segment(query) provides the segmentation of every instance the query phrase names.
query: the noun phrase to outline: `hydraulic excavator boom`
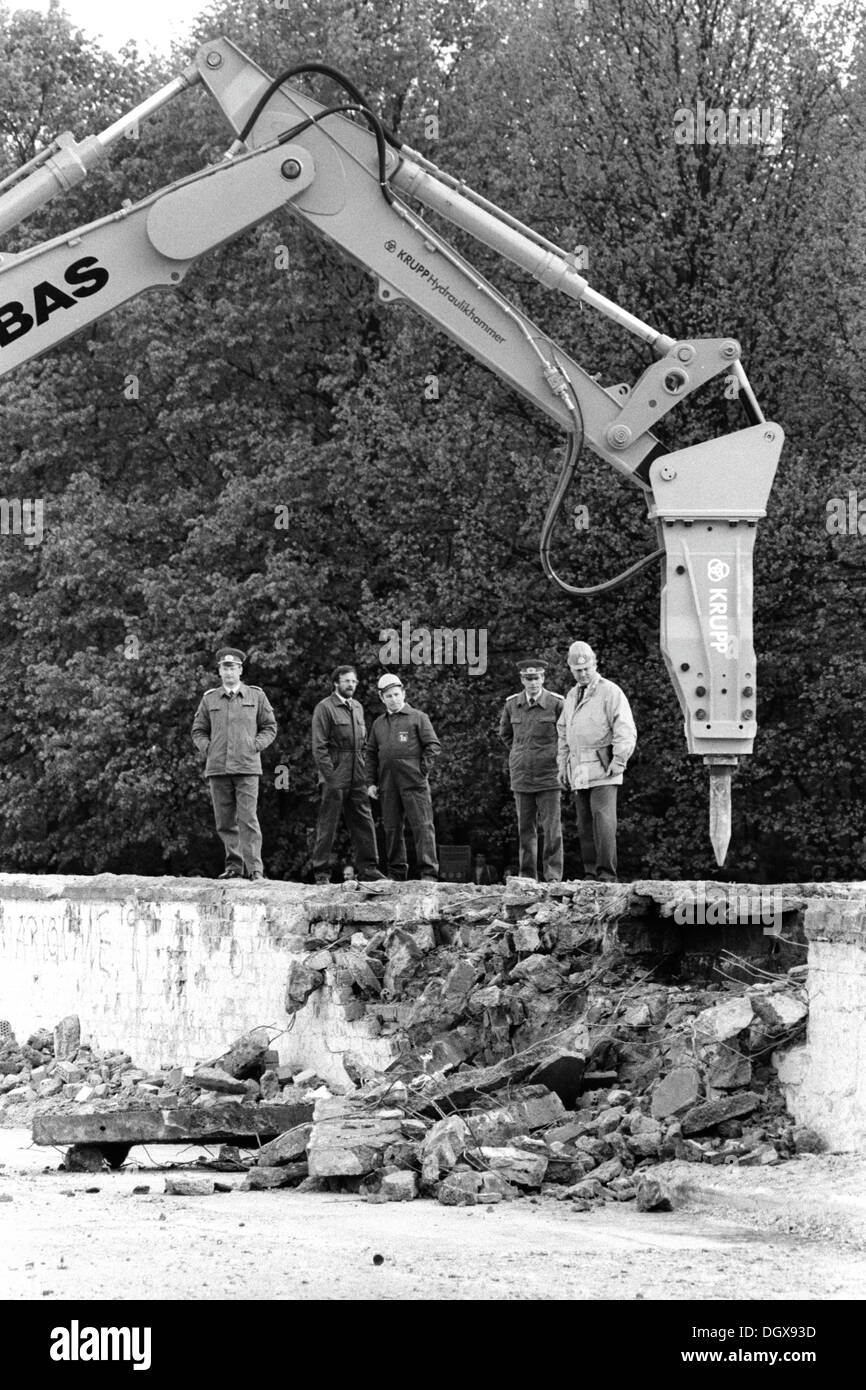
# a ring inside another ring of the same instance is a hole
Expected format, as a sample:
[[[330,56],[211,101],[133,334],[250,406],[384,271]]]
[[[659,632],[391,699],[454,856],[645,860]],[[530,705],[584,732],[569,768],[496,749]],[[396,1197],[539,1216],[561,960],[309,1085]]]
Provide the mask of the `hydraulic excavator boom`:
[[[78,143],[68,133],[0,186],[0,234],[85,176],[123,134],[187,88],[202,82],[220,106],[237,137],[222,161],[112,215],[20,253],[0,256],[0,375],[27,361],[146,289],[177,286],[197,259],[283,207],[337,245],[375,278],[382,303],[404,300],[553,419],[568,434],[568,455],[545,522],[540,549],[544,572],[567,592],[582,596],[609,589],[662,557],[661,649],[682,710],[689,753],[701,755],[710,770],[710,833],[718,864],[724,863],[730,834],[730,776],[740,757],[751,753],[756,732],[756,668],[752,630],[752,556],[757,522],[764,514],[784,438],[780,426],[765,421],[740,362],[740,347],[733,339],[677,339],[663,334],[597,292],[579,272],[575,258],[394,139],[349,80],[321,63],[301,63],[273,80],[226,38],[204,44],[188,70],[100,134]],[[551,534],[583,442],[642,491],[659,540],[656,550],[612,580],[580,589],[555,573],[549,555]],[[603,386],[479,273],[425,219],[417,204],[447,219],[549,287],[603,313],[652,348],[657,357],[632,386]],[[749,425],[739,431],[671,453],[663,448],[651,431],[679,402],[721,373],[735,379]],[[290,83],[311,72],[336,79],[346,94],[337,106],[323,106]]]

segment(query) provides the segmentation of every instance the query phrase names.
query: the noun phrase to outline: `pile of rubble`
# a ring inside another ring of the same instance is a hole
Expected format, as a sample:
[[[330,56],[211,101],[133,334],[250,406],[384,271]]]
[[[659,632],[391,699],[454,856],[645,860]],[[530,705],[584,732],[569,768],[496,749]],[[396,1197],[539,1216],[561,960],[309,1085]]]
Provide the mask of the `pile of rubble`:
[[[345,1058],[361,1084],[354,1095],[317,1100],[311,1124],[299,1126],[261,1150],[249,1186],[319,1185],[359,1191],[378,1202],[433,1195],[446,1204],[487,1203],[538,1191],[586,1207],[598,1200],[636,1200],[644,1210],[666,1202],[666,1195],[652,1176],[652,1166],[668,1158],[715,1164],[764,1165],[822,1147],[814,1134],[795,1126],[787,1114],[771,1060],[773,1051],[802,1034],[807,1012],[799,968],[784,978],[746,988],[641,985],[625,991],[599,982],[589,988],[583,1023],[569,1028],[557,1047],[544,1039],[492,1066],[451,1068],[425,1073],[396,1075],[364,1077],[357,1059]]]
[[[385,897],[352,900],[335,893],[312,902],[287,982],[286,1011],[296,1013],[317,990],[328,989],[347,1016],[390,1036],[396,1060],[380,1075],[358,1053],[344,1053],[345,1085],[327,1084],[308,1070],[280,1066],[263,1030],[256,1030],[201,1067],[142,1072],[125,1053],[99,1054],[81,1043],[77,1018],[0,1049],[0,1108],[41,1101],[35,1108],[137,1112],[150,1109],[183,1120],[192,1139],[206,1117],[208,1132],[237,1136],[213,1166],[248,1169],[244,1185],[252,1189],[285,1187],[356,1191],[373,1202],[432,1197],[445,1204],[489,1204],[527,1194],[550,1195],[585,1208],[598,1201],[635,1199],[643,1210],[666,1204],[666,1194],[652,1173],[655,1165],[670,1158],[712,1164],[766,1165],[822,1147],[815,1135],[792,1124],[777,1080],[773,1057],[806,1031],[805,966],[780,971],[718,953],[699,979],[666,958],[628,951],[601,904],[592,913],[567,884],[552,891],[512,880],[505,894],[445,897],[421,920],[401,922]],[[301,1105],[280,1132],[250,1117],[287,1102]],[[261,1147],[244,1158],[236,1145],[242,1138]],[[117,1136],[135,1143],[133,1123]],[[180,1137],[177,1123],[166,1125],[165,1137]]]
[[[313,1070],[280,1065],[277,1052],[270,1050],[266,1029],[257,1029],[239,1039],[226,1053],[194,1068],[168,1065],[152,1072],[136,1067],[129,1053],[119,1050],[101,1051],[82,1041],[79,1017],[70,1014],[52,1030],[39,1029],[18,1045],[9,1026],[0,1024],[0,1114],[10,1125],[49,1111],[62,1114],[95,1107],[104,1112],[213,1106],[230,1099],[246,1104],[291,1102],[332,1095]]]

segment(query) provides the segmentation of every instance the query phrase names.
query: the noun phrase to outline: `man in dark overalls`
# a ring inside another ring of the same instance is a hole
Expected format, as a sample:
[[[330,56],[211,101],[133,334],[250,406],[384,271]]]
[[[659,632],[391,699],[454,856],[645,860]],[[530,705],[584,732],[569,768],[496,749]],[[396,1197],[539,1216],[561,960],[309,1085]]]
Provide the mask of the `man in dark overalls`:
[[[355,667],[344,665],[336,668],[330,675],[334,692],[316,705],[312,719],[312,751],[322,789],[312,864],[316,884],[330,884],[334,842],[342,814],[352,840],[358,878],[364,881],[381,880],[385,877],[378,869],[375,830],[366,789],[364,760],[366,731],[363,708],[353,697],[358,682]]]
[[[539,824],[543,838],[543,876],[546,881],[561,881],[563,868],[563,844],[561,823],[560,782],[557,764],[557,723],[565,698],[544,688],[545,662],[539,658],[528,658],[518,664],[523,690],[507,698],[500,717],[499,736],[509,749],[510,781],[515,800],[518,820],[520,875],[537,879],[538,838]]]
[[[378,681],[379,693],[387,711],[372,724],[366,752],[366,770],[369,797],[381,801],[389,877],[405,881],[408,872],[404,828],[407,818],[414,838],[420,877],[425,880],[438,880],[438,867],[431,796],[427,773],[430,761],[440,753],[441,746],[427,715],[407,704],[401,678],[387,673]]]

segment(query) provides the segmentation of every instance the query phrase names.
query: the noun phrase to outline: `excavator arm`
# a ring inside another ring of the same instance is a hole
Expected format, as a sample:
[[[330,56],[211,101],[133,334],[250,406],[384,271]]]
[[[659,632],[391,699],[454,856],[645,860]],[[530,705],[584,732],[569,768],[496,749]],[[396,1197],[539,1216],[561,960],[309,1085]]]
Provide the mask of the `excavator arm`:
[[[346,100],[329,109],[288,84],[291,74],[332,70],[310,63],[274,81],[225,37],[204,45],[189,70],[106,131],[78,145],[67,135],[39,163],[0,185],[0,234],[85,175],[125,131],[197,81],[206,85],[237,136],[223,161],[96,222],[16,255],[0,255],[0,375],[45,351],[145,289],[176,286],[197,259],[283,207],[341,248],[375,278],[382,303],[405,301],[554,420],[568,435],[567,462],[545,523],[540,555],[546,574],[568,592],[581,595],[612,587],[660,556],[665,558],[660,644],[684,717],[688,750],[708,762],[711,777],[710,830],[717,861],[723,864],[730,833],[730,775],[740,756],[751,753],[755,734],[755,659],[752,638],[752,556],[757,520],[764,515],[783,440],[781,428],[764,420],[731,339],[674,339],[655,330],[592,289],[569,255],[393,139],[345,78]],[[658,550],[609,583],[579,590],[558,578],[549,559],[549,539],[583,442],[643,491],[660,542]],[[554,290],[593,307],[651,346],[657,357],[633,386],[602,386],[479,273],[413,208],[416,203],[447,219]],[[651,429],[688,395],[721,373],[734,376],[750,425],[738,432],[672,453],[663,449]]]

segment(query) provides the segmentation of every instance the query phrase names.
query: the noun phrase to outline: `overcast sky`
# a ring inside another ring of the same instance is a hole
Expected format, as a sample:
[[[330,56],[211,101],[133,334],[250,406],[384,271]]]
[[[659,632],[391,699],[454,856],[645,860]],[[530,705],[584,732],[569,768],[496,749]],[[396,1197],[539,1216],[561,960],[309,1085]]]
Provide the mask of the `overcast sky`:
[[[148,0],[140,4],[128,4],[120,0],[65,0],[61,7],[75,24],[95,38],[100,38],[103,46],[116,52],[128,38],[135,38],[141,46],[148,45],[159,51],[168,51],[172,41],[184,39],[194,17],[207,7],[207,0]],[[8,8],[36,10],[46,14],[50,0],[28,0],[20,5],[13,0]]]

